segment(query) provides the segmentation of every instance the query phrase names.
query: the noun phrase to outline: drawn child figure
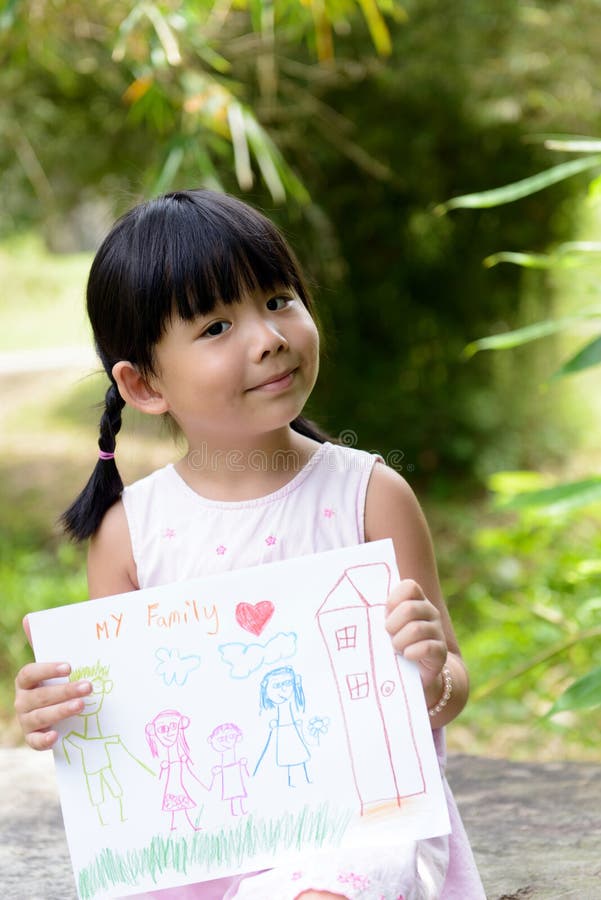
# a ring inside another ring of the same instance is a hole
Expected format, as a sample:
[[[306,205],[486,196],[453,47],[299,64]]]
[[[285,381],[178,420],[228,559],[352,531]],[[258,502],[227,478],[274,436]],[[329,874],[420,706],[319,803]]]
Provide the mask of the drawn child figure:
[[[172,831],[177,830],[176,817],[178,813],[182,813],[194,831],[202,830],[192,818],[191,810],[197,808],[197,804],[189,794],[184,783],[184,772],[186,772],[200,784],[206,787],[193,771],[189,748],[184,731],[190,724],[189,718],[174,710],[162,710],[145,727],[146,738],[153,757],[158,758],[161,754],[160,746],[163,751],[163,757],[160,762],[160,779],[166,778],[163,794],[162,811],[170,813],[170,827]]]
[[[98,353],[109,380],[100,427],[99,458],[89,483],[64,516],[67,529],[77,539],[91,538],[88,559],[90,597],[95,598],[386,538],[392,538],[401,580],[388,597],[385,625],[395,650],[418,665],[440,762],[444,766],[444,726],[458,716],[468,697],[468,677],[439,584],[428,528],[416,498],[404,478],[373,454],[333,443],[301,414],[318,376],[319,342],[312,302],[297,260],[276,227],[257,211],[232,197],[208,191],[178,191],[136,206],[115,224],[95,256],[88,283],[87,305]],[[215,896],[277,900],[351,898],[370,900],[485,897],[453,797],[447,787],[452,836],[386,848],[350,860],[336,853],[306,858],[301,866],[176,890],[177,899]],[[90,681],[44,683],[69,673],[69,663],[55,661],[25,665],[16,678],[16,708],[26,741],[35,749],[49,748],[57,739],[56,724],[80,711],[92,688]],[[124,488],[114,458],[124,403],[144,413],[170,417],[186,439],[187,449],[181,459]]]
[[[245,815],[244,800],[247,796],[245,781],[249,776],[246,758],[236,759],[236,746],[242,739],[243,734],[240,728],[232,723],[225,723],[218,726],[212,731],[207,740],[210,745],[220,756],[220,764],[212,767],[212,780],[209,788],[211,791],[216,781],[220,784],[221,800],[230,802],[230,809],[232,816]]]
[[[276,719],[269,721],[270,733],[253,772],[255,776],[268,750],[273,735],[275,732],[275,765],[287,768],[287,780],[289,788],[294,786],[291,775],[292,768],[302,767],[306,783],[310,783],[307,767],[307,763],[311,755],[302,734],[302,721],[296,718],[296,713],[305,711],[305,700],[301,676],[296,674],[293,668],[288,665],[271,670],[263,678],[260,685],[260,705],[263,710],[276,710]]]

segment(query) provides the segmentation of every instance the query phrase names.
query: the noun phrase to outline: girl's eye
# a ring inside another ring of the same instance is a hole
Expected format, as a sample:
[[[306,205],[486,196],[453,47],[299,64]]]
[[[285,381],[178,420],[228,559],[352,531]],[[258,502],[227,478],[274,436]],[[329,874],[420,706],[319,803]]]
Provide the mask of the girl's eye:
[[[211,337],[220,335],[226,332],[231,327],[231,323],[223,320],[221,320],[211,324],[201,335],[203,337],[207,336]]]
[[[267,308],[271,311],[278,311],[285,308],[287,306],[292,302],[292,297],[284,295],[285,296],[276,296],[269,299],[266,304]]]

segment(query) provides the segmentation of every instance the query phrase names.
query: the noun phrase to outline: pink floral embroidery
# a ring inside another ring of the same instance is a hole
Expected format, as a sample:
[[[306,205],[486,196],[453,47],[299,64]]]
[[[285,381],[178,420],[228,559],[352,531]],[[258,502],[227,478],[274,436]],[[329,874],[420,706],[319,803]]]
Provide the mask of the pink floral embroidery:
[[[369,878],[352,872],[348,873],[343,873],[338,876],[338,881],[345,884],[351,884],[355,890],[364,890],[369,886],[370,882]]]
[[[335,514],[334,510],[330,508],[324,508],[323,513],[324,517],[328,518],[332,518]]]
[[[270,535],[265,539],[265,542],[268,546],[272,546],[276,544],[277,539],[274,535]]]
[[[163,532],[163,537],[167,539],[171,539],[175,537],[176,536],[176,532],[174,529],[170,528],[166,528]]]
[[[303,877],[302,876],[302,872],[298,871],[296,871],[291,874],[291,880],[298,880]]]
[[[227,548],[223,545],[219,545],[216,549],[216,554],[221,555],[225,554]]]

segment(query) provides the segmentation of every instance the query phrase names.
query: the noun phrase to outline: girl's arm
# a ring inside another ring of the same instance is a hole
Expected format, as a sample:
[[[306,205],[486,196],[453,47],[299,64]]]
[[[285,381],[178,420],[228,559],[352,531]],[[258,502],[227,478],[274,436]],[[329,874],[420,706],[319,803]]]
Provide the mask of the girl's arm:
[[[54,684],[44,684],[49,680],[70,675],[71,667],[67,662],[29,663],[18,672],[15,682],[15,710],[27,744],[37,750],[49,749],[55,744],[58,736],[55,726],[60,722],[83,711],[84,699],[92,690],[92,684],[87,680]],[[88,575],[89,595],[91,599],[136,590],[138,586],[126,518],[122,503],[120,501],[108,510],[97,533],[91,540],[88,555]],[[28,639],[31,643],[29,628],[25,619],[23,624]]]
[[[431,719],[432,727],[441,727],[456,717],[464,707],[469,693],[469,681],[446,605],[442,596],[430,533],[423,513],[415,496],[406,481],[397,473],[383,464],[376,463],[368,487],[365,514],[365,535],[368,542],[388,537],[392,539],[401,581],[391,592],[387,602],[386,628],[397,651],[418,664],[428,708],[434,707],[442,697],[444,689],[443,667],[449,667],[453,684],[452,693],[446,705]]]
[[[135,563],[133,557],[129,530],[122,501],[118,501],[107,511],[97,532],[92,538],[89,545],[87,570],[89,597],[93,599],[136,590],[139,588]]]

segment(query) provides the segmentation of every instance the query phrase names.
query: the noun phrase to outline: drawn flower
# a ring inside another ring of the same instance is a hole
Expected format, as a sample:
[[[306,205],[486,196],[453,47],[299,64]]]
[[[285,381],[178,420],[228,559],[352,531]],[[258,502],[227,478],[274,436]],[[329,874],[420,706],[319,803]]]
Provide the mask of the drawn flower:
[[[224,545],[219,545],[216,549],[216,554],[221,555],[225,554],[225,553],[227,549]]]
[[[176,532],[174,529],[170,528],[166,528],[163,532],[163,537],[167,539],[171,539],[175,537],[176,536]]]
[[[324,517],[328,518],[332,518],[335,514],[334,510],[330,508],[324,508],[323,513]]]
[[[277,539],[274,535],[270,535],[265,539],[265,542],[268,546],[272,546],[276,544]]]
[[[308,721],[308,732],[316,741],[319,746],[321,736],[326,734],[329,728],[330,721],[329,717],[315,716]]]

